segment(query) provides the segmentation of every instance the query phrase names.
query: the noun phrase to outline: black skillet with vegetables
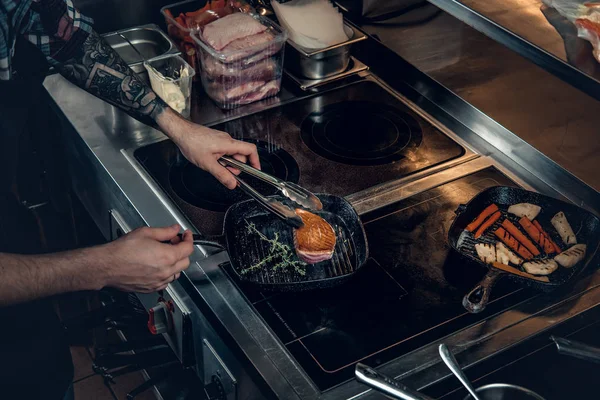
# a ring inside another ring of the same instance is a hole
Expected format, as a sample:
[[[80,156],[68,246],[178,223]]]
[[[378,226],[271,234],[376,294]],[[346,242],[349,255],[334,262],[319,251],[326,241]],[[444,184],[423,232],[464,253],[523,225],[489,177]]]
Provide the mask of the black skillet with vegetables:
[[[449,244],[462,255],[488,267],[488,272],[481,282],[463,298],[463,305],[469,312],[476,313],[482,311],[487,304],[493,286],[498,279],[507,276],[520,284],[544,291],[552,290],[574,280],[591,262],[600,244],[600,220],[588,211],[569,203],[519,188],[498,186],[487,189],[476,196],[466,205],[461,205],[457,211],[457,216],[449,231]]]

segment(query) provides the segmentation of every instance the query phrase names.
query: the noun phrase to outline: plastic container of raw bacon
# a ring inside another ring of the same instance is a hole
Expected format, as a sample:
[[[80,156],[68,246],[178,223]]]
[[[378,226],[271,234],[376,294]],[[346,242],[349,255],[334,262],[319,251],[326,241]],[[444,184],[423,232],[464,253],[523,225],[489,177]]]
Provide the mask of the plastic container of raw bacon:
[[[254,43],[252,39],[247,40],[248,46],[240,48],[227,46],[220,50],[216,50],[208,41],[206,35],[206,29],[192,33],[192,39],[197,43],[197,54],[200,66],[200,77],[206,93],[220,108],[230,109],[275,95],[280,91],[284,54],[283,49],[287,36],[286,32],[273,22],[265,18],[257,16],[251,16],[258,22],[267,28],[256,35],[262,37]],[[265,34],[270,40],[264,41]]]
[[[181,52],[184,59],[197,71],[196,64],[197,60],[196,49],[196,45],[191,37],[191,33],[200,29],[205,25],[221,17],[234,12],[245,12],[254,13],[255,11],[248,3],[243,0],[214,0],[210,1],[202,0],[187,0],[167,5],[161,8],[161,12],[165,19],[168,34],[175,43]],[[194,80],[199,79],[199,75],[195,75]]]
[[[230,109],[276,95],[280,91],[283,66],[283,50],[287,37],[287,32],[269,19],[259,15],[251,8],[245,7],[238,1],[231,7],[233,0],[227,0],[225,8],[215,8],[213,0],[213,8],[202,12],[182,14],[187,18],[186,25],[189,36],[194,44],[192,51],[196,55],[195,68],[207,95],[221,108]],[[170,37],[184,31],[172,32],[176,28],[169,28]]]

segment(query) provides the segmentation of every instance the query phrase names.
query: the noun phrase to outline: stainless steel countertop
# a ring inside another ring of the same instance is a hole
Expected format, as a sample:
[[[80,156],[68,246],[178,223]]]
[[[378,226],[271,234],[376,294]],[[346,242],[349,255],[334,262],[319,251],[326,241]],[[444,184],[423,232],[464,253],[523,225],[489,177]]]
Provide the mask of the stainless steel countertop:
[[[369,39],[355,49],[355,56],[370,66],[373,73],[368,79],[382,79],[403,99],[427,118],[433,120],[476,155],[461,164],[435,174],[402,179],[347,197],[360,213],[397,201],[435,186],[493,165],[526,188],[557,197],[563,197],[600,215],[600,194],[569,173],[518,137],[410,65],[375,40]],[[123,119],[130,118],[120,110],[112,109],[108,112],[102,101],[74,86],[58,75],[48,76],[44,84],[64,122],[68,140],[74,140],[85,149],[85,161],[90,167],[90,175],[108,196],[112,196],[129,211],[124,217],[130,226],[163,226],[178,222],[185,228],[193,228],[135,160],[131,153],[137,148],[164,139],[164,135],[155,129],[141,125],[133,130],[125,130],[111,119],[111,114],[120,114]],[[225,253],[208,256],[209,249],[198,246],[192,257],[193,264],[180,280],[193,289],[194,301],[202,301],[211,309],[273,391],[281,398],[330,399],[369,397],[374,394],[357,382],[350,381],[325,393],[320,393],[219,267],[218,262],[226,259]],[[493,355],[600,303],[600,273],[595,273],[568,291],[552,295],[539,295],[483,322],[445,338],[445,342],[460,355],[463,365],[470,365]],[[395,377],[401,377],[405,383],[420,389],[450,375],[441,364],[436,353],[436,342],[427,346],[405,355],[381,367],[382,372]],[[201,122],[210,125],[298,98],[298,91],[287,85],[279,98],[225,113],[204,109]],[[182,282],[176,282],[172,290],[183,291]],[[104,222],[100,213],[96,221],[100,226]]]
[[[600,124],[600,102],[582,92],[497,42],[443,11],[438,17],[426,23],[410,26],[397,26],[389,24],[365,25],[361,28],[376,36],[387,46],[417,68],[529,143],[600,192],[600,175],[596,173],[600,165],[600,142],[597,137]]]
[[[430,0],[431,3],[514,51],[586,93],[600,100],[600,65],[594,60],[591,44],[577,37],[577,31],[574,25],[561,16],[553,9],[549,9],[539,0],[495,0],[483,2],[470,0]]]

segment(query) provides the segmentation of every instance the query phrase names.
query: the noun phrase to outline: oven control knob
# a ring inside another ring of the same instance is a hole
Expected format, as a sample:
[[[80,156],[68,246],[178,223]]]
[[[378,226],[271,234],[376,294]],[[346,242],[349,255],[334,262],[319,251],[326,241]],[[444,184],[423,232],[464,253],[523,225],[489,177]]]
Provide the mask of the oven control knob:
[[[149,317],[147,326],[151,333],[156,335],[172,331],[173,325],[173,316],[172,318],[173,307],[172,303],[161,300],[156,306],[152,307],[149,311]]]

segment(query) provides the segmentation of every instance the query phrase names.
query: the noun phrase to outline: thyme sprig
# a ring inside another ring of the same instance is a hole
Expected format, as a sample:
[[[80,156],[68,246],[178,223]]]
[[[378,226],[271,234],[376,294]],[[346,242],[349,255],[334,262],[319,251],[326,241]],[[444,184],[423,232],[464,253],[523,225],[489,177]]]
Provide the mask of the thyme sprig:
[[[295,259],[293,250],[288,245],[284,244],[279,241],[279,233],[275,232],[273,239],[270,239],[264,234],[257,229],[254,223],[250,223],[246,221],[246,227],[248,234],[255,234],[259,236],[261,240],[267,242],[270,246],[268,252],[269,255],[257,263],[240,271],[242,275],[255,271],[274,261],[278,261],[271,267],[272,271],[276,271],[280,269],[293,268],[299,275],[304,276],[306,273],[306,263]]]

